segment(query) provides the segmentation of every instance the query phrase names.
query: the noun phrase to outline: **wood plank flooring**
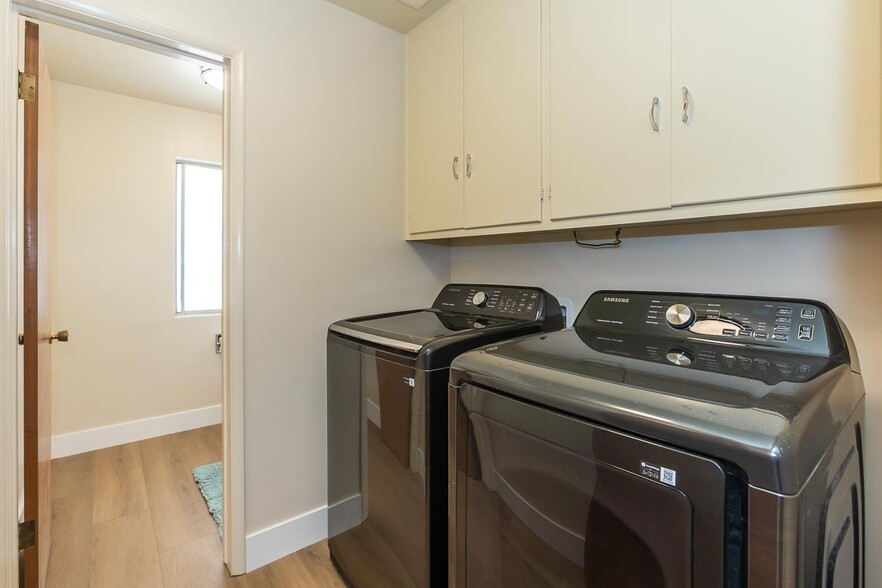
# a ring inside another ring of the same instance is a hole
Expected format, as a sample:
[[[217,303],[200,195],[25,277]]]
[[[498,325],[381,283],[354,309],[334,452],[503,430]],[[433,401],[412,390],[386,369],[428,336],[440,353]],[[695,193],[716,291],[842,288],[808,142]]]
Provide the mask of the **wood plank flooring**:
[[[48,588],[198,587],[202,588],[305,587],[345,587],[330,560],[326,543],[322,542],[243,576],[230,577],[223,563],[222,548],[215,524],[192,477],[193,467],[222,460],[222,433],[219,425],[68,457],[52,461],[52,540],[47,583]]]

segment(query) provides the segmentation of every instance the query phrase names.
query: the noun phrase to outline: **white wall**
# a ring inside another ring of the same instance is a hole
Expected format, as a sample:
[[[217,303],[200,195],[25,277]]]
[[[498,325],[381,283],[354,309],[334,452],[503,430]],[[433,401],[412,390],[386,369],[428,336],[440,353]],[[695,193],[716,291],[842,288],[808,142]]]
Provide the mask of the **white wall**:
[[[882,552],[882,503],[876,498],[882,486],[882,398],[882,313],[878,312],[882,294],[882,209],[796,216],[788,218],[702,224],[680,227],[680,234],[668,229],[624,229],[621,249],[591,251],[576,247],[571,241],[452,247],[451,270],[453,281],[487,280],[491,282],[536,284],[544,287],[557,296],[571,298],[578,310],[592,292],[599,289],[634,289],[811,298],[828,303],[849,327],[856,344],[867,389],[866,448],[867,478],[867,578],[879,577],[882,572],[882,561],[872,555]],[[612,232],[595,235],[608,240]]]
[[[50,161],[50,209],[51,259],[50,292],[54,328],[70,330],[71,341],[53,346],[53,436],[221,404],[221,357],[214,352],[214,334],[220,332],[220,316],[175,317],[175,285],[176,161],[178,157],[220,162],[222,153],[222,120],[220,116],[55,81],[52,86],[53,139]]]
[[[326,505],[326,451],[325,336],[328,323],[352,315],[429,304],[449,276],[449,251],[444,247],[403,242],[404,114],[404,37],[322,0],[271,1],[94,0],[86,4],[180,29],[189,35],[211,39],[245,51],[245,176],[244,251],[246,530],[250,535]]]

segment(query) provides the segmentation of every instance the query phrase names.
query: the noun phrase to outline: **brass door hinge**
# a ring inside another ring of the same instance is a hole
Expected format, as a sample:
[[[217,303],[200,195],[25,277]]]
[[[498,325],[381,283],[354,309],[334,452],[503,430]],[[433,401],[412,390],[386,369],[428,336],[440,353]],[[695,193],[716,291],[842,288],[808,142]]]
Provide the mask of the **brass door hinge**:
[[[19,552],[33,546],[36,544],[36,529],[34,520],[31,520],[19,523]]]
[[[27,101],[33,102],[36,97],[36,79],[35,75],[22,72],[19,73],[18,98]]]

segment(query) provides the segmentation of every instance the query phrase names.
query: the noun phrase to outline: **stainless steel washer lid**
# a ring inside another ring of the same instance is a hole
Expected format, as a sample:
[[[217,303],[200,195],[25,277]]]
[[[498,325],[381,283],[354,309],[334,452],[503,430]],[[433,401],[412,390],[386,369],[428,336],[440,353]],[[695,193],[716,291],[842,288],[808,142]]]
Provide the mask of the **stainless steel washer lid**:
[[[439,338],[503,325],[510,326],[514,324],[512,320],[456,314],[444,313],[433,310],[420,310],[375,317],[340,321],[329,326],[331,331],[353,338],[417,354],[428,343]]]

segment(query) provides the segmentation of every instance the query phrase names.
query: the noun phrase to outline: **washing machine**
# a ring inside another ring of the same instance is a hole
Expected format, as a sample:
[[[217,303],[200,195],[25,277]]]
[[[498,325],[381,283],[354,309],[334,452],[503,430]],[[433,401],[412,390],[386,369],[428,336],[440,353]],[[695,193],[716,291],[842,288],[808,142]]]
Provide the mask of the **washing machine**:
[[[443,288],[430,308],[354,318],[333,323],[327,334],[328,454],[328,518],[330,555],[336,566],[351,585],[360,588],[399,586],[447,586],[447,387],[451,361],[459,354],[479,346],[527,335],[564,328],[559,301],[540,288],[452,283]]]
[[[591,296],[570,329],[488,346],[457,357],[450,372],[450,574],[454,586],[557,587],[862,587],[864,583],[864,388],[857,355],[846,327],[827,306],[817,301],[671,293],[602,291]]]

